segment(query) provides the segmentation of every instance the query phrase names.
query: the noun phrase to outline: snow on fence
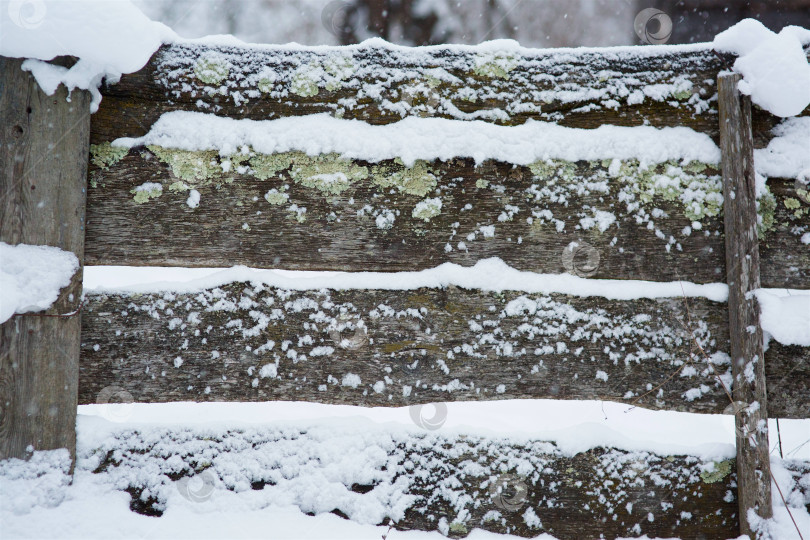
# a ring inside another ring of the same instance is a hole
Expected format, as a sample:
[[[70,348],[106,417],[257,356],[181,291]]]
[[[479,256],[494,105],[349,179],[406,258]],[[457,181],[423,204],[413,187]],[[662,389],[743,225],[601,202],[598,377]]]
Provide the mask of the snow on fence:
[[[92,265],[248,266],[304,270],[401,272],[397,274],[340,274],[305,281],[232,271],[220,281],[158,293],[140,290],[90,291],[79,317],[16,317],[2,326],[2,457],[25,455],[26,448],[75,448],[75,405],[125,397],[138,402],[288,400],[382,406],[515,398],[604,399],[661,409],[736,415],[738,436],[737,474],[732,461],[632,454],[609,448],[560,456],[552,443],[415,438],[382,442],[392,469],[384,479],[347,486],[360,498],[387,481],[414,495],[395,526],[463,536],[473,527],[528,536],[544,531],[563,539],[590,535],[725,536],[752,532],[743,511],[771,515],[767,439],[757,427],[769,416],[806,419],[810,348],[788,340],[763,342],[751,291],[761,287],[810,288],[810,252],[807,248],[809,199],[779,157],[792,131],[736,93],[733,77],[719,75],[734,59],[702,46],[535,52],[491,46],[409,49],[371,42],[344,48],[247,47],[232,45],[177,44],[161,48],[145,68],[103,88],[99,111],[88,119],[87,94],[44,96],[16,60],[0,59],[4,85],[0,109],[11,134],[3,149],[3,241],[59,245]],[[127,469],[156,446],[131,433],[121,449],[97,456],[99,470]],[[131,483],[134,510],[160,513],[159,488]],[[477,481],[445,486],[440,496],[423,485],[423,468]],[[79,310],[81,271],[48,316]],[[535,472],[511,484],[508,498],[492,487],[494,473],[515,474],[525,465]],[[516,499],[548,512],[512,515],[509,507]],[[202,462],[186,455],[178,475],[204,471]],[[494,514],[479,503],[495,496],[506,506]],[[242,433],[220,433],[209,444],[227,444]],[[247,479],[260,487],[282,482],[273,476]],[[267,433],[263,443],[299,437]],[[734,380],[734,405],[723,391]]]

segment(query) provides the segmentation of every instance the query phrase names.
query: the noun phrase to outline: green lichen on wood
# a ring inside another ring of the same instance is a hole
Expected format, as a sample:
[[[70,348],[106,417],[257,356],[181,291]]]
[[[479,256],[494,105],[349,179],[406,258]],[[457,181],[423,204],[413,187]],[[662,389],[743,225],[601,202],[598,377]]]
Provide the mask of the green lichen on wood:
[[[250,164],[253,175],[260,179],[265,180],[277,176],[279,172],[289,169],[290,178],[297,183],[317,190],[327,195],[338,195],[348,189],[352,184],[368,177],[368,169],[333,153],[315,156],[310,156],[302,152],[287,152],[273,155],[257,154],[250,158]]]
[[[296,182],[306,187],[314,188],[325,194],[338,195],[347,189],[354,183],[368,177],[368,168],[358,165],[349,160],[343,159],[336,154],[321,155],[312,157],[299,152],[290,171],[291,178]]]
[[[713,466],[711,470],[705,470],[700,473],[700,476],[703,481],[707,483],[715,483],[722,480],[732,472],[732,468],[735,463],[733,459],[717,462],[713,462],[711,465]]]
[[[461,522],[453,522],[449,524],[449,533],[459,535],[466,536],[468,532],[467,526]]]
[[[784,206],[790,211],[789,219],[794,220],[802,219],[806,215],[810,214],[810,207],[803,206],[801,200],[791,197],[786,197],[783,202]],[[797,190],[801,197],[804,190]]]
[[[769,232],[775,228],[775,212],[777,204],[775,198],[766,185],[765,192],[756,200],[758,218],[757,229],[758,235],[761,239]]]
[[[264,78],[260,78],[257,84],[257,86],[261,92],[266,93],[270,93],[273,89],[275,80],[266,77]]]
[[[644,166],[634,160],[629,160],[622,163],[611,175],[618,178],[631,193],[635,195],[643,205],[650,205],[656,197],[665,201],[679,203],[683,210],[684,216],[691,221],[699,222],[706,218],[720,215],[723,200],[721,175],[708,172],[708,165],[692,162],[685,165],[672,161],[657,164],[653,166]]]
[[[172,149],[150,144],[147,148],[161,161],[169,165],[174,176],[184,181],[196,184],[222,175],[222,167],[217,163],[217,151],[193,151]]]
[[[255,154],[249,157],[249,163],[253,176],[262,180],[266,180],[277,176],[279,172],[287,169],[292,165],[295,155],[300,153],[288,152],[287,153],[269,154]]]
[[[275,71],[267,67],[263,72],[259,74],[259,78],[257,84],[259,90],[264,93],[269,93],[273,90],[275,85],[279,78]]]
[[[322,77],[323,68],[316,63],[299,67],[293,74],[290,83],[290,90],[292,93],[302,97],[312,97],[318,94],[319,90],[319,83]]]
[[[672,92],[672,96],[677,100],[681,101],[686,100],[690,98],[693,92],[689,89],[684,89],[678,91]]]
[[[324,87],[329,91],[334,91],[342,87],[342,83],[352,75],[354,74],[356,68],[352,56],[329,56],[323,63],[324,70],[328,76]]]
[[[130,193],[134,194],[134,202],[138,204],[143,204],[154,198],[160,197],[163,192],[163,188],[161,184],[148,182],[131,189]]]
[[[125,147],[113,147],[110,143],[106,142],[101,144],[90,144],[90,153],[92,163],[101,169],[107,169],[125,157],[129,153],[129,148]]]
[[[475,60],[475,65],[473,69],[475,74],[484,77],[506,79],[509,77],[509,72],[513,70],[517,65],[517,57],[510,55],[479,55]]]
[[[422,200],[416,205],[412,212],[412,216],[416,219],[420,219],[427,222],[441,213],[442,203],[441,199],[436,198]]]
[[[419,159],[410,167],[405,166],[398,157],[394,162],[394,167],[382,166],[375,166],[372,171],[372,179],[374,183],[384,188],[394,188],[401,192],[419,197],[423,197],[433,191],[438,183],[427,162]]]
[[[213,85],[219,85],[229,76],[230,68],[224,61],[210,56],[203,56],[194,64],[194,72],[197,79],[206,84]]]
[[[576,165],[572,162],[560,160],[545,160],[532,163],[528,166],[533,176],[552,184],[560,180],[566,183],[571,183],[575,182],[577,178],[576,171]],[[609,165],[602,165],[605,168]]]
[[[285,204],[289,200],[289,196],[285,193],[273,188],[267,192],[264,196],[265,199],[269,204],[279,206]]]

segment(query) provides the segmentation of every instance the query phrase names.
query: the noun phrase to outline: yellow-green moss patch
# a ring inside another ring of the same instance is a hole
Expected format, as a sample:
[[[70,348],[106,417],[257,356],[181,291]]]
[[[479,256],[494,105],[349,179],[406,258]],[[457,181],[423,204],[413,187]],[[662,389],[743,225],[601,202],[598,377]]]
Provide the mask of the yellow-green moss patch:
[[[195,183],[213,178],[222,174],[222,169],[218,163],[216,151],[190,151],[165,148],[151,144],[148,149],[156,155],[160,161],[169,165],[174,176],[187,182]]]
[[[90,150],[91,160],[93,164],[102,169],[106,169],[115,164],[128,154],[130,148],[122,147],[113,147],[110,143],[106,142],[101,144],[96,144],[90,145]]]
[[[707,483],[715,483],[720,481],[731,473],[734,460],[731,459],[712,463],[713,467],[711,470],[705,470],[699,474],[703,481]]]
[[[302,97],[311,97],[317,95],[319,91],[319,84],[323,70],[318,64],[309,64],[300,67],[293,73],[290,86],[290,91],[295,94]]]
[[[509,72],[513,70],[517,65],[517,58],[511,55],[478,55],[475,59],[474,73],[482,77],[507,79],[509,76]]]
[[[426,161],[418,160],[410,167],[406,167],[401,160],[396,158],[393,171],[385,166],[374,167],[372,179],[374,183],[384,188],[392,187],[407,194],[422,197],[430,193],[437,185],[437,180]]]
[[[134,202],[138,204],[143,204],[154,198],[160,197],[163,192],[163,187],[161,183],[146,182],[130,190],[130,193],[134,194]]]
[[[274,188],[265,193],[264,197],[267,202],[272,205],[281,205],[285,204],[289,200],[289,196],[285,193]]]
[[[431,198],[418,202],[412,212],[412,217],[426,221],[426,222],[437,216],[441,213],[442,203],[441,199],[437,198]]]
[[[229,72],[229,67],[226,62],[217,58],[203,56],[195,63],[194,72],[197,79],[206,84],[214,85],[218,85],[228,78]]]

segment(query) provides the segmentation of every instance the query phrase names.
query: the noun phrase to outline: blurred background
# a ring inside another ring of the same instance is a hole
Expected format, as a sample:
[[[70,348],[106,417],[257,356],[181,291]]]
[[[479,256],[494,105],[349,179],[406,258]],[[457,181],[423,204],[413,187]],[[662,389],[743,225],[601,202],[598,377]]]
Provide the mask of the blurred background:
[[[487,40],[505,38],[518,40],[525,47],[605,46],[650,43],[687,43],[711,40],[714,35],[744,18],[754,17],[776,31],[789,24],[810,27],[810,0],[672,0],[668,1],[612,0],[136,0],[147,15],[170,26],[182,36],[191,38],[212,34],[232,34],[244,41],[257,43],[350,44],[377,36],[401,45],[420,45],[450,43],[476,44]]]

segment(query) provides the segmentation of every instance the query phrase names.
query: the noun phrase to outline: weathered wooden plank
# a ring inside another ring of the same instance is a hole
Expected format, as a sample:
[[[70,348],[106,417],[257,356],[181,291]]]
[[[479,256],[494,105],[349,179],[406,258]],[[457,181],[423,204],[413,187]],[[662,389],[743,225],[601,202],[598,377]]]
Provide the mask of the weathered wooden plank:
[[[759,234],[760,272],[760,279],[762,287],[777,288],[792,288],[807,289],[810,282],[810,250],[807,244],[802,242],[802,237],[810,231],[810,199],[799,188],[802,185],[791,179],[768,178],[767,185],[773,196],[773,200],[765,204],[773,204],[773,221],[768,230]],[[769,209],[765,214],[772,215]],[[759,205],[762,209],[762,199]]]
[[[733,379],[733,394],[735,418],[740,517],[746,517],[751,511],[763,519],[772,518],[770,461],[767,423],[768,413],[762,330],[759,324],[759,308],[753,292],[760,288],[760,260],[757,233],[756,183],[751,128],[751,103],[749,97],[741,95],[737,88],[741,76],[737,74],[723,74],[718,77],[718,85],[724,202],[725,244],[728,295],[730,351]],[[756,531],[749,519],[740,519],[740,533],[755,537]]]
[[[232,490],[230,505],[290,503],[311,514],[330,513],[367,523],[374,518],[399,530],[438,530],[453,538],[464,537],[475,528],[527,537],[548,533],[559,539],[637,537],[732,538],[738,529],[734,460],[713,462],[690,456],[660,456],[650,453],[598,448],[572,455],[561,452],[553,442],[447,435],[439,431],[418,433],[387,432],[370,425],[351,431],[316,426],[305,429],[268,427],[239,430],[207,429],[201,434],[192,430],[158,429],[147,432],[127,431],[91,450],[87,463],[97,464],[96,472],[110,476],[134,496],[130,508],[141,513],[160,516],[168,494],[178,490],[192,501],[203,501],[220,495],[216,490]],[[154,474],[136,474],[145,469]]]
[[[686,52],[661,52],[648,49],[628,50],[552,51],[478,50],[441,47],[412,49],[370,45],[312,50],[266,47],[177,45],[163,47],[145,68],[105,88],[103,104],[93,120],[93,143],[108,141],[118,137],[142,135],[163,112],[174,110],[196,110],[236,118],[265,119],[325,112],[375,123],[390,123],[410,115],[485,120],[505,124],[521,124],[530,119],[549,120],[576,127],[596,127],[601,124],[674,126],[687,125],[705,133],[716,133],[716,112],[713,108],[714,84],[718,70],[731,65],[732,57],[705,50]]]
[[[479,119],[507,125],[521,124],[529,119],[553,121],[569,127],[593,128],[605,124],[626,125],[687,126],[718,139],[715,80],[720,71],[731,67],[734,57],[709,50],[675,51],[665,48],[574,50],[475,52],[469,49],[447,48],[394,49],[371,45],[313,50],[296,50],[283,47],[245,47],[178,44],[162,48],[142,70],[104,88],[100,110],[93,116],[92,141],[95,145],[124,136],[142,136],[164,112],[179,110],[210,112],[234,118],[266,119],[326,112],[378,124],[394,122],[406,116],[429,116],[468,120]],[[752,117],[756,147],[764,146],[771,137],[769,130],[781,120],[758,108]]]
[[[87,166],[90,122],[89,93],[81,91],[72,92],[69,103],[63,86],[52,96],[45,96],[31,74],[21,70],[22,60],[0,57],[0,128],[3,132],[0,148],[0,241],[12,244],[22,243],[55,246],[74,253],[82,261],[83,249]],[[80,330],[80,317],[45,317],[35,314],[14,317],[0,327],[0,459],[30,456],[30,447],[36,450],[67,448],[74,457]],[[77,310],[82,289],[82,273],[80,269],[47,314],[68,313]]]
[[[547,273],[570,272],[589,277],[721,282],[724,274],[720,172],[700,163],[663,163],[644,169],[635,162],[610,163],[557,161],[523,167],[489,160],[476,168],[470,159],[416,163],[409,169],[394,161],[372,163],[342,160],[330,155],[312,158],[300,153],[256,155],[237,164],[210,152],[168,151],[159,147],[114,150],[108,146],[95,146],[91,171],[86,256],[88,264],[283,267],[288,269],[401,271],[429,268],[448,261],[468,266],[493,255],[519,269]],[[810,288],[810,252],[801,241],[805,219],[785,204],[794,197],[792,182],[770,180],[775,197],[762,207],[768,230],[762,241],[772,247],[764,251],[763,285],[769,287]],[[324,186],[313,179],[320,173],[346,174],[346,184]],[[437,215],[419,213],[417,207],[423,200],[439,198],[443,204]],[[160,193],[135,193],[131,191],[147,182],[160,184]],[[186,203],[190,187],[202,194],[198,207],[191,209]],[[572,266],[567,248],[574,241],[579,247]]]
[[[704,359],[692,354],[686,329],[691,319],[695,335],[717,363],[712,368],[722,374],[730,369],[722,352],[728,349],[726,304],[698,299],[674,299],[622,301],[554,295],[491,293],[456,288],[403,291],[361,290],[296,292],[240,282],[194,294],[88,295],[83,320],[82,359],[80,369],[80,403],[93,403],[110,399],[104,388],[122,388],[137,402],[290,400],[375,406],[398,406],[431,402],[528,398],[613,400],[651,408],[710,413],[726,412],[730,404]],[[807,405],[800,388],[810,383],[810,349],[784,347],[772,342],[765,364],[769,379],[779,383],[770,405],[775,417],[807,417]]]

